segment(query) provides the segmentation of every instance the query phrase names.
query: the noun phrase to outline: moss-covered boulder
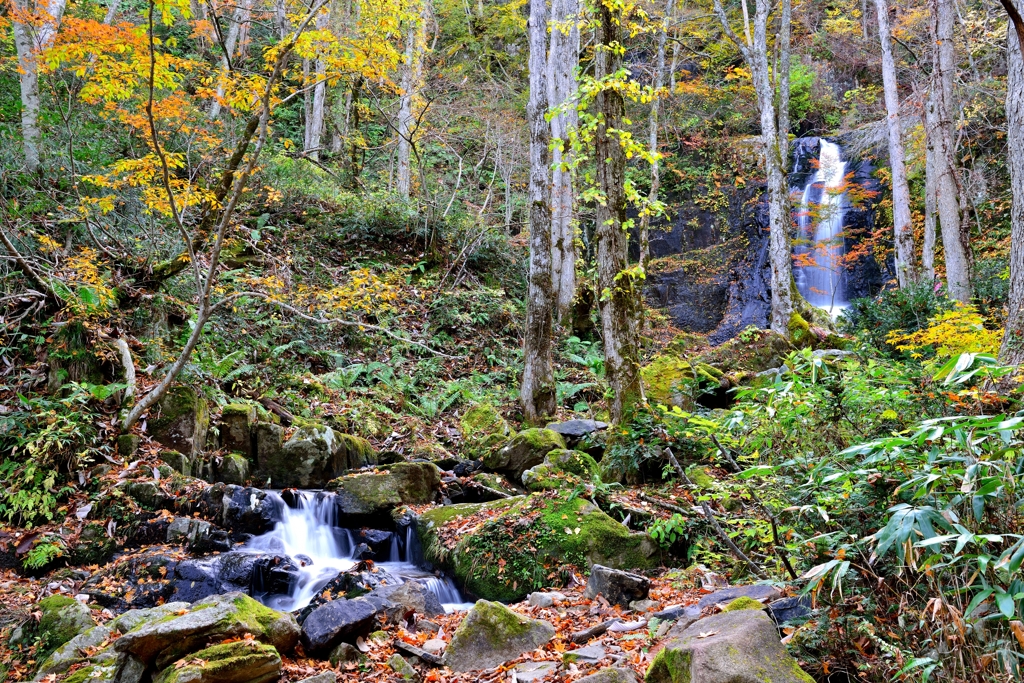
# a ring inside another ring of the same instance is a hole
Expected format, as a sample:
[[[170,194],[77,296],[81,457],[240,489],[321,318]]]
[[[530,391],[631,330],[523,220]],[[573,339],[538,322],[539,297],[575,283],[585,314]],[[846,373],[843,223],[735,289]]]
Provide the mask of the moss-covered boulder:
[[[289,653],[298,641],[299,629],[294,617],[268,608],[243,593],[233,592],[207,598],[194,604],[182,614],[174,613],[142,624],[131,630],[115,642],[115,650],[133,655],[148,664],[154,663],[158,669],[162,669],[185,656],[202,649],[210,643],[250,634],[256,641],[276,648],[278,652]]]
[[[106,642],[111,634],[111,630],[103,625],[90,628],[76,636],[55,650],[43,661],[37,672],[37,679],[53,674],[59,674],[65,672],[72,666],[87,659],[86,652],[97,648]]]
[[[209,426],[209,408],[206,400],[194,388],[187,386],[175,386],[170,389],[158,403],[155,410],[151,410],[148,430],[153,439],[167,448],[189,455],[200,453],[205,445]]]
[[[385,472],[371,472],[348,475],[329,482],[326,488],[336,491],[339,509],[345,514],[356,515],[378,515],[389,512],[400,505],[431,503],[440,487],[441,475],[439,468],[431,462],[407,462],[394,464]]]
[[[265,683],[278,680],[281,675],[281,659],[277,651],[273,646],[257,642],[243,640],[215,645],[191,654],[182,666],[175,665],[167,667],[153,678],[153,683]]]
[[[342,462],[345,470],[355,470],[374,465],[378,462],[377,455],[372,445],[366,439],[356,436],[336,432],[338,457]]]
[[[467,447],[467,455],[483,454],[499,446],[507,440],[512,431],[509,425],[493,405],[486,403],[479,403],[467,410],[460,419],[460,431]]]
[[[559,566],[569,564],[584,568],[596,563],[619,569],[644,569],[658,566],[663,558],[657,545],[646,533],[634,533],[581,497],[570,498],[569,492],[548,491],[486,503],[445,506],[427,511],[419,519],[418,527],[426,559],[452,572],[458,582],[471,593],[481,598],[511,602],[520,600],[533,591],[556,584]],[[440,534],[444,527],[461,529],[461,534]]]
[[[220,422],[220,447],[226,450],[240,453],[248,459],[255,459],[255,451],[254,426],[257,420],[257,410],[254,404],[239,403],[226,405],[222,410]]]
[[[365,439],[336,432],[331,427],[309,422],[299,428],[286,443],[279,446],[278,436],[282,431],[273,424],[264,429],[261,424],[257,429],[256,447],[258,464],[257,479],[269,478],[274,487],[319,488],[348,471],[376,463],[376,455],[371,445]]]
[[[159,454],[159,458],[173,469],[184,476],[189,477],[193,476],[194,469],[198,470],[200,468],[195,466],[194,460],[198,460],[173,450],[164,450]]]
[[[727,375],[737,378],[741,381],[758,373],[782,365],[789,354],[794,351],[794,346],[781,334],[768,330],[763,330],[750,326],[739,333],[736,337],[700,356],[703,361],[719,369]]]
[[[745,609],[716,615],[702,619],[684,629],[678,626],[670,630],[663,648],[657,653],[646,674],[645,683],[812,683],[813,679],[801,669],[799,665],[780,642],[778,632],[772,620],[762,611]]]
[[[720,392],[728,389],[729,385],[724,379],[724,373],[710,364],[684,359],[671,354],[663,354],[656,357],[647,365],[641,369],[641,379],[644,385],[647,399],[652,403],[671,406],[676,406],[685,410],[692,410],[703,396]]]
[[[500,475],[493,473],[479,472],[471,476],[471,481],[494,490],[511,495],[515,495],[519,493],[505,478]]]
[[[239,485],[245,485],[250,475],[250,462],[245,456],[239,453],[229,453],[220,460],[216,467],[216,480],[223,483]]]
[[[488,470],[506,473],[514,481],[520,481],[524,471],[541,463],[547,454],[554,450],[566,450],[565,441],[561,435],[551,430],[538,428],[531,428],[519,432],[504,446],[499,449],[490,451],[484,456],[483,463]]]
[[[496,667],[525,653],[540,648],[554,637],[555,629],[553,625],[545,621],[525,617],[498,603],[479,600],[469,612],[454,633],[446,651],[444,659],[446,665],[456,672],[471,671]]]
[[[39,621],[22,636],[23,643],[34,639],[37,644],[37,658],[43,660],[51,653],[87,630],[93,628],[96,624],[88,607],[70,597],[59,595],[53,595],[40,601],[36,607],[40,615]]]
[[[550,452],[545,458],[544,462],[531,468],[523,473],[522,482],[528,491],[538,491],[568,487],[574,487],[582,483],[600,483],[599,465],[591,456],[581,451],[567,450],[556,450]]]

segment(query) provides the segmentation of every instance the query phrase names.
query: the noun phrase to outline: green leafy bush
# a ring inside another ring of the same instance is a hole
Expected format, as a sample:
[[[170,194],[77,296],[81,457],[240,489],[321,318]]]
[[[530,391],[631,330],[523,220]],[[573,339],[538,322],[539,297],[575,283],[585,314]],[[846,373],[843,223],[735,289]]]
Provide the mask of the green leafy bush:
[[[896,356],[896,350],[888,341],[889,333],[900,330],[905,334],[912,333],[927,326],[929,319],[953,307],[953,302],[946,298],[942,292],[928,283],[912,287],[886,290],[874,298],[853,300],[840,321],[841,331],[848,333],[862,333],[876,349],[887,351]]]

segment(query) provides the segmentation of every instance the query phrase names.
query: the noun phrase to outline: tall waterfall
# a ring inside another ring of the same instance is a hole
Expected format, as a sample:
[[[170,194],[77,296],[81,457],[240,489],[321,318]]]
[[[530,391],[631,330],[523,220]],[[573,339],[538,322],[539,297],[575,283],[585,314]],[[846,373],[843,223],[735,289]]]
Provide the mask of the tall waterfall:
[[[846,198],[843,188],[848,164],[842,159],[840,146],[821,138],[818,168],[802,190],[802,197],[796,217],[799,237],[793,251],[798,257],[794,270],[797,288],[809,303],[825,309],[835,316],[848,305],[843,284],[843,257],[846,253],[843,233]]]
[[[291,611],[303,609],[329,581],[358,564],[353,555],[360,544],[352,531],[338,526],[335,494],[326,492],[298,492],[295,497],[296,508],[289,507],[277,493],[267,492],[275,498],[281,518],[271,531],[251,539],[244,548],[249,551],[289,556],[298,567],[298,579],[288,595],[265,595],[258,598],[275,609]],[[400,581],[419,581],[436,595],[447,611],[468,608],[455,585],[446,577],[437,577],[418,568],[421,554],[414,529],[409,525],[400,540],[398,532],[392,535],[387,557],[377,557],[377,565]]]

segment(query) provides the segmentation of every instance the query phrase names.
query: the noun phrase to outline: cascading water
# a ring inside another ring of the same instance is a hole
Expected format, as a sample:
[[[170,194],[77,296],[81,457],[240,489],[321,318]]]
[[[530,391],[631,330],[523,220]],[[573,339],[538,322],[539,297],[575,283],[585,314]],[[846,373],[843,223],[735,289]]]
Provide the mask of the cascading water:
[[[845,242],[843,234],[846,198],[844,188],[847,164],[842,158],[839,146],[821,138],[818,168],[803,189],[800,208],[796,218],[800,237],[793,251],[798,256],[794,274],[798,290],[810,304],[823,308],[835,316],[848,306],[843,285]]]
[[[249,541],[243,550],[289,556],[297,566],[298,581],[293,584],[289,593],[257,596],[265,604],[278,610],[293,611],[303,609],[324,586],[339,574],[354,567],[359,561],[352,556],[359,544],[352,531],[337,526],[337,510],[334,494],[325,492],[298,492],[295,497],[296,508],[290,507],[278,494],[268,491],[268,496],[273,496],[281,518],[272,530]],[[446,577],[439,578],[416,567],[422,562],[415,533],[410,525],[406,530],[404,542],[400,542],[399,533],[392,534],[388,557],[379,559],[376,565],[401,581],[419,581],[438,597],[447,612],[466,609],[473,605],[464,601],[455,585]]]

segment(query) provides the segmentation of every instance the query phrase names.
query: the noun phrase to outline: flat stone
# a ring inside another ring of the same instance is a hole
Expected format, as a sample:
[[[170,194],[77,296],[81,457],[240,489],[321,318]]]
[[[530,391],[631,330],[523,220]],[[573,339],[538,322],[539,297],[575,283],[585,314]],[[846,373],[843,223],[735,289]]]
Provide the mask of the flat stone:
[[[639,683],[636,674],[630,669],[615,667],[600,670],[595,673],[579,679],[576,683]]]
[[[445,656],[445,664],[454,671],[459,672],[493,668],[525,653],[541,647],[555,636],[555,628],[550,623],[521,616],[500,603],[480,600],[469,611],[453,635]]]
[[[591,568],[591,573],[587,583],[585,596],[593,601],[600,594],[611,604],[628,607],[630,603],[636,600],[645,600],[648,596],[651,583],[648,578],[635,574],[595,564]]]
[[[557,671],[559,665],[555,662],[547,661],[542,661],[538,662],[523,662],[516,665],[514,669],[515,680],[522,683],[531,683],[539,680]]]
[[[429,639],[420,647],[428,653],[437,654],[441,652],[446,648],[447,644],[445,641],[438,639]]]
[[[768,613],[777,624],[781,624],[798,619],[805,618],[811,614],[812,603],[810,596],[801,596],[784,598],[772,602],[767,606]]]
[[[273,646],[253,641],[236,641],[212,646],[193,653],[191,657],[168,667],[153,677],[153,683],[270,683],[279,679],[281,675],[281,658]]]
[[[595,664],[599,662],[607,656],[607,650],[603,647],[599,645],[589,645],[587,646],[563,653],[562,660],[566,663],[578,663]]]
[[[764,602],[772,601],[782,597],[780,591],[770,584],[754,584],[743,586],[734,586],[722,589],[701,598],[697,605],[701,610],[724,603],[728,603],[740,597],[747,597]]]
[[[630,609],[637,612],[644,612],[642,613],[653,611],[657,609],[659,605],[657,601],[646,599],[644,600],[634,600],[629,605]]]
[[[425,619],[418,619],[415,623],[415,628],[417,632],[423,632],[432,634],[437,633],[440,629],[440,625],[431,620]]]
[[[335,672],[331,671],[324,671],[306,679],[302,679],[299,683],[336,683],[337,679]]]
[[[171,602],[156,607],[145,609],[132,609],[120,615],[108,624],[112,630],[122,634],[126,633],[143,624],[179,611],[188,609],[191,605],[186,602]]]
[[[382,601],[373,601],[364,596],[359,598],[334,600],[323,605],[312,611],[302,624],[301,640],[307,652],[314,655],[328,653],[343,641],[352,641],[373,631],[377,623],[377,616],[385,606]]]
[[[542,592],[533,592],[528,597],[528,602],[531,606],[541,608],[548,608],[554,606],[554,599],[549,595]]]
[[[396,653],[389,658],[387,663],[394,673],[401,677],[402,680],[410,681],[419,679],[419,674],[405,658]]]
[[[65,673],[72,665],[86,660],[87,656],[84,651],[87,648],[96,648],[110,637],[111,631],[108,627],[101,625],[92,628],[76,636],[50,654],[40,667],[34,680],[40,680],[49,675]]]
[[[600,421],[580,419],[575,419],[564,422],[547,424],[546,428],[569,438],[580,438],[588,434],[608,428],[608,424]]]

